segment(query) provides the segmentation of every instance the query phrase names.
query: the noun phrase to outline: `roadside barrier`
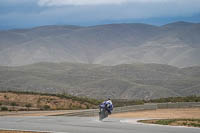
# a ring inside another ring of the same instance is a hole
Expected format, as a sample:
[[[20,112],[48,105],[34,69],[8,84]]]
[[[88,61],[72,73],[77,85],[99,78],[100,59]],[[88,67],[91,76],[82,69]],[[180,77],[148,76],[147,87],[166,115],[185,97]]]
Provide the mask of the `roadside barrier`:
[[[175,108],[183,108],[198,107],[199,106],[200,108],[200,102],[179,102],[181,103],[177,102],[179,103],[158,103],[157,105],[158,109],[162,109]]]
[[[200,107],[200,102],[182,102],[178,103],[156,103],[140,105],[127,106],[123,107],[118,107],[114,108],[113,112],[111,113],[116,113],[131,112],[145,110],[151,110],[162,109],[179,108],[189,108]],[[81,117],[96,116],[98,115],[99,109],[90,109],[88,110],[82,110],[74,112],[63,114],[61,115],[68,116],[76,116]]]

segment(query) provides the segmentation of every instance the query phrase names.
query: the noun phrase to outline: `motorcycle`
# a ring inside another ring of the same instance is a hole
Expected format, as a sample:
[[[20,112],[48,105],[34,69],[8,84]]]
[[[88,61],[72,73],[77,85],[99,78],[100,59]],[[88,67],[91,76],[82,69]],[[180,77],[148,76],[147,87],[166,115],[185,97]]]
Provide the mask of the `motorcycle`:
[[[99,107],[99,111],[100,109],[99,114],[99,120],[101,121],[105,118],[107,118],[109,114],[108,110],[107,110],[105,105],[103,104],[102,103]]]

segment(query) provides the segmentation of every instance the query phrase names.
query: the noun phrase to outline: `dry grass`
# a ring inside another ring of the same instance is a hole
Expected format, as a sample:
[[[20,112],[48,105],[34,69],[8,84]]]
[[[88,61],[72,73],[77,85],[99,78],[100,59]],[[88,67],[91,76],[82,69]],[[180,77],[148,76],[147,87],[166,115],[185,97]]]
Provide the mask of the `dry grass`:
[[[21,94],[13,93],[7,92],[9,93],[0,93],[0,104],[1,102],[2,106],[6,106],[11,110],[27,109],[27,107],[25,107],[29,104],[32,106],[29,108],[28,109],[37,110],[45,109],[43,108],[46,106],[47,106],[52,110],[60,110],[79,109],[86,109],[89,107],[94,108],[95,106],[86,102],[83,101],[83,102],[70,99],[61,98],[56,96],[48,96],[42,95],[36,94],[38,95],[26,94]],[[12,106],[12,103],[14,103],[18,106]]]
[[[177,126],[181,126],[196,127],[200,127],[200,119],[161,119],[157,120],[156,119],[152,120],[141,120],[138,122],[153,124],[166,125]]]
[[[154,124],[168,125],[175,126],[183,126],[196,127],[200,127],[200,108],[182,108],[180,109],[162,109],[146,111],[141,111],[125,113],[114,114],[110,117],[125,118],[149,118],[154,120],[142,120],[138,122],[140,122]]]
[[[183,108],[179,109],[162,109],[146,111],[141,111],[133,112],[123,113],[115,114],[111,115],[111,117],[122,118],[159,118],[172,119],[181,118],[179,119],[185,118],[196,119],[200,119],[200,108]]]

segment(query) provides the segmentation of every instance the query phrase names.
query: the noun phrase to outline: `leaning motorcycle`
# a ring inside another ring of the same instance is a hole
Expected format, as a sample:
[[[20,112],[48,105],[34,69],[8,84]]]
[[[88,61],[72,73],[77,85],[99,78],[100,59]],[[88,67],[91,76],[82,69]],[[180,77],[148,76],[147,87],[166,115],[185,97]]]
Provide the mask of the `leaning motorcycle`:
[[[99,107],[99,119],[101,122],[104,118],[108,117],[108,113],[109,114],[107,110],[106,111],[106,106],[103,104],[102,103]]]

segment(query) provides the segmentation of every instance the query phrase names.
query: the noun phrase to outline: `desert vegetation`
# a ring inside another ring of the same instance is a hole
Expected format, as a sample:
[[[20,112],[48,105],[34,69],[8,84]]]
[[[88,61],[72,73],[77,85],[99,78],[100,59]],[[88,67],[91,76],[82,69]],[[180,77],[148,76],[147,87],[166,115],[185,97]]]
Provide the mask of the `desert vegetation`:
[[[138,122],[140,122],[154,124],[165,125],[180,126],[196,127],[200,127],[200,119],[164,119],[160,120],[142,120]]]
[[[38,110],[66,110],[81,109],[85,109],[96,108],[97,103],[99,103],[99,101],[94,99],[84,98],[72,96],[65,94],[47,94],[43,93],[23,92],[1,92],[0,95],[0,103],[1,103],[0,107],[1,111],[19,111]]]
[[[189,96],[185,97],[171,97],[165,98],[153,99],[145,102],[156,103],[162,103],[173,102],[171,103],[180,102],[200,102],[200,97],[198,96]]]
[[[0,66],[0,91],[16,91],[45,93],[58,94],[63,94],[59,97],[65,96],[64,97],[76,98],[71,95],[74,95],[80,97],[88,97],[98,99],[105,99],[109,97],[113,99],[117,99],[146,100],[170,97],[182,97],[194,95],[200,96],[200,67],[180,68],[175,67],[167,65],[153,64],[126,64],[114,66],[105,66],[88,64],[72,63],[50,63],[44,62],[30,65],[14,67],[6,67]],[[64,94],[72,94],[70,95],[62,95]],[[91,99],[84,99],[89,101]]]
[[[200,97],[198,96],[188,96],[184,97],[175,97],[161,98],[157,99],[145,100],[136,100],[120,99],[113,99],[113,104],[116,106],[114,107],[119,107],[133,105],[138,105],[146,103],[169,103],[184,102],[200,102]]]
[[[12,91],[8,92],[0,92],[0,110],[3,111],[19,111],[40,110],[66,110],[83,109],[87,109],[98,108],[98,105],[103,101],[107,99],[94,99],[86,97],[78,97],[67,94],[51,94],[45,93],[25,92],[17,92]],[[149,100],[139,100],[119,99],[112,99],[114,106],[117,107],[127,106],[134,105],[138,105],[146,103],[152,103],[181,102],[200,102],[200,97],[196,96],[190,96],[186,97],[174,97],[164,98]]]

